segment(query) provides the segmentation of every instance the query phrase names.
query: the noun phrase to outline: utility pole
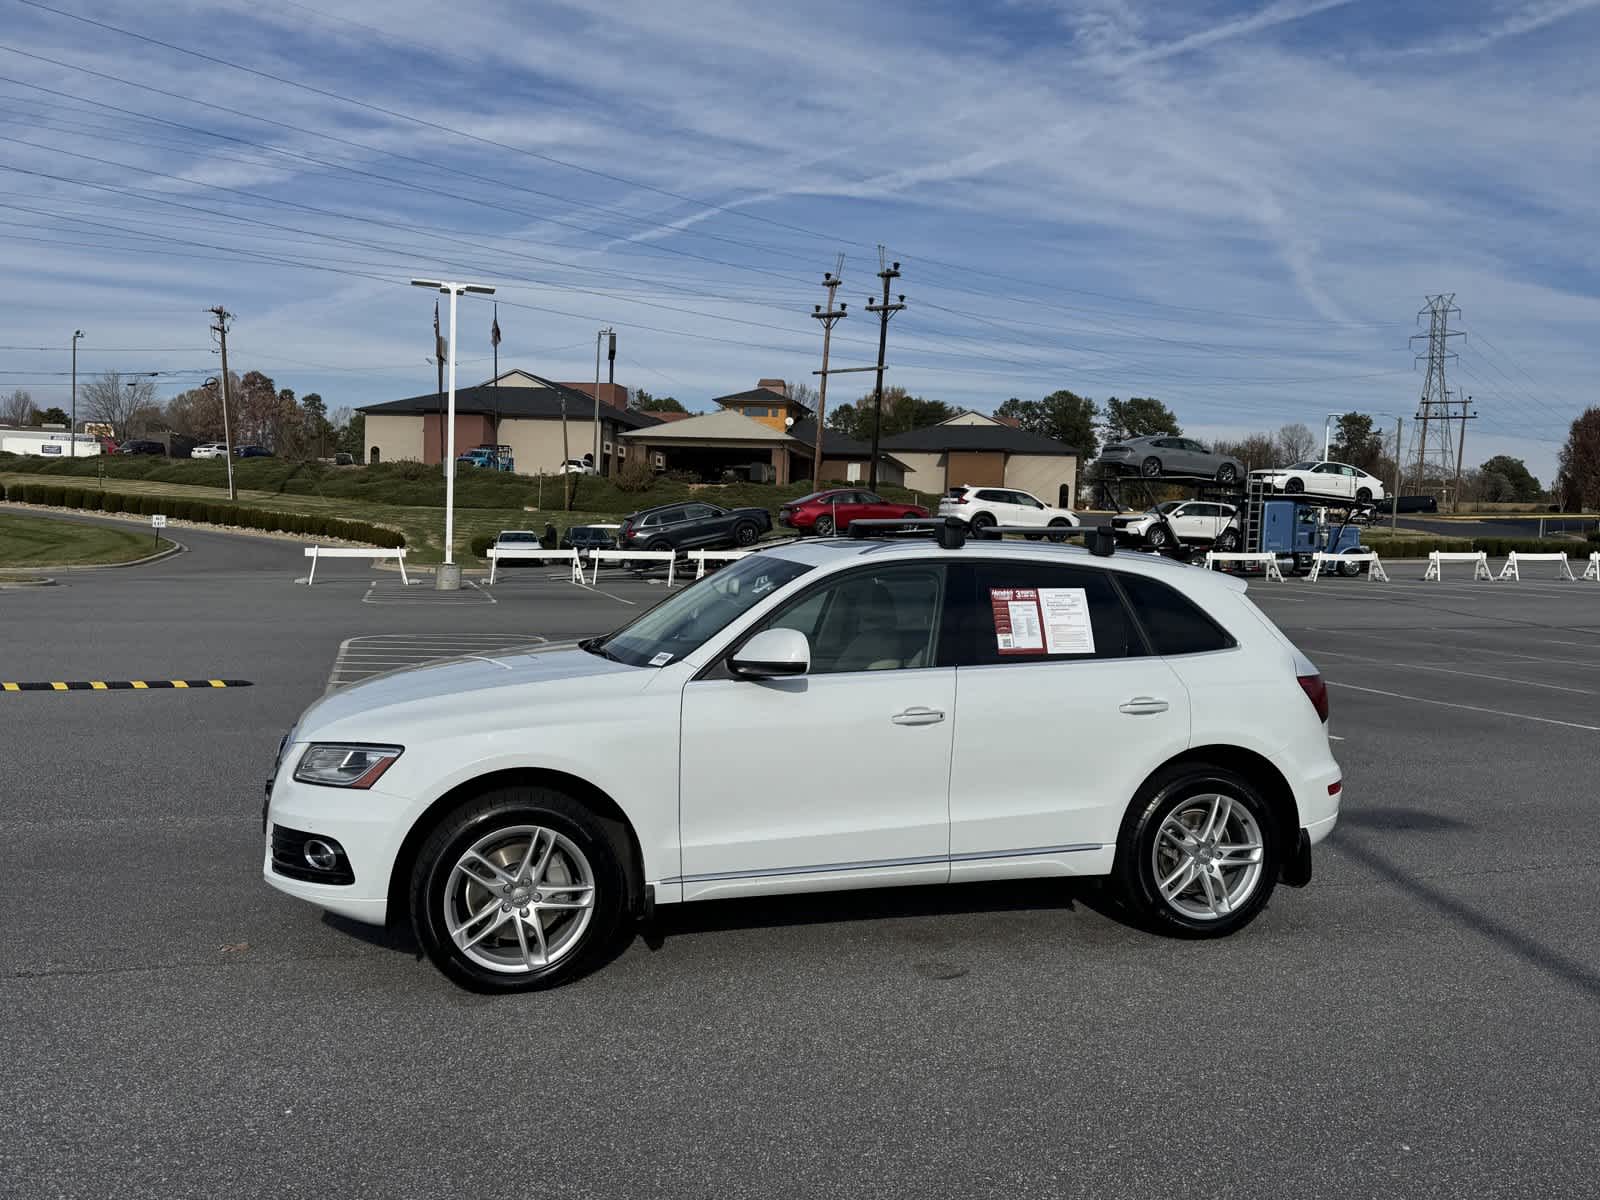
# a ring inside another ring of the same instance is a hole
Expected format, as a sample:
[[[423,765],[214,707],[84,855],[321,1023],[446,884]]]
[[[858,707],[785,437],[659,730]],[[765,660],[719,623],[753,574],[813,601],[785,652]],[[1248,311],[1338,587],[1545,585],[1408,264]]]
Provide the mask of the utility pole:
[[[845,256],[841,252],[837,257],[835,270],[824,274],[823,285],[827,291],[826,311],[822,306],[814,306],[813,318],[820,321],[824,329],[824,337],[818,406],[816,416],[816,433],[811,477],[813,488],[821,487],[820,479],[823,457],[823,437],[832,327],[846,317],[847,304],[842,304],[835,310],[835,292],[842,282],[842,268]]]
[[[615,354],[615,332],[613,328],[608,327],[598,331],[596,339],[596,360],[595,371],[592,461],[596,475],[600,474],[601,452],[600,396],[599,390],[600,382],[600,347],[602,338],[609,338],[610,352],[613,359]]]
[[[1417,361],[1427,360],[1427,369],[1415,419],[1418,423],[1417,444],[1417,489],[1420,493],[1425,487],[1430,465],[1435,470],[1441,483],[1459,472],[1459,463],[1451,461],[1455,450],[1449,437],[1449,422],[1455,418],[1450,409],[1453,404],[1446,380],[1447,361],[1458,357],[1448,349],[1450,338],[1463,336],[1460,331],[1450,331],[1448,324],[1451,315],[1460,316],[1453,294],[1428,295],[1425,307],[1419,311],[1418,318],[1427,315],[1431,324],[1428,333],[1413,335],[1412,342],[1427,338],[1427,353],[1417,355]]]
[[[565,392],[563,390],[560,397],[563,452],[560,470],[563,484],[563,512],[570,512],[571,508],[572,494],[570,474],[568,467],[570,453],[568,439],[567,405]]]
[[[231,432],[228,413],[229,385],[226,338],[232,315],[219,305],[209,310],[216,320],[210,331],[218,336],[221,359],[220,386],[226,457],[229,501],[237,501],[237,496],[233,470],[233,454],[231,442]]]
[[[83,331],[79,330],[73,333],[71,345],[72,350],[71,385],[71,420],[69,428],[69,456],[76,457],[76,440],[77,432],[76,409],[76,348],[79,339],[84,336]]]
[[[900,293],[897,303],[890,304],[890,283],[900,276],[899,263],[894,262],[877,273],[882,282],[882,303],[876,304],[869,298],[866,308],[869,313],[877,313],[880,318],[880,330],[874,398],[873,431],[869,472],[869,490],[876,491],[878,486],[878,471],[880,448],[882,396],[888,322],[895,313],[905,308],[904,295]],[[879,250],[881,265],[885,253],[885,249],[880,243]]]
[[[1402,459],[1402,440],[1403,418],[1396,414],[1397,426],[1395,449],[1395,460],[1394,491],[1391,497],[1391,536],[1395,535],[1397,531],[1398,504],[1401,487]]]
[[[1460,513],[1461,481],[1463,464],[1465,431],[1468,419],[1474,419],[1467,413],[1473,397],[1469,394],[1461,402],[1461,412],[1457,451],[1452,510],[1456,513]]]

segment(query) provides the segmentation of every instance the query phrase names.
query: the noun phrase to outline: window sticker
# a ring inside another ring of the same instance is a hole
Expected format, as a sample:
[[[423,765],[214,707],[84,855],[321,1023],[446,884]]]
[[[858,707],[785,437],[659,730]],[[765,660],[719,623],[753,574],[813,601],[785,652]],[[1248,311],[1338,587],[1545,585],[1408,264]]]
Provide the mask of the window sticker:
[[[1038,592],[1043,621],[1046,648],[1048,654],[1092,654],[1096,651],[1085,588],[1041,588]]]
[[[1085,588],[990,588],[990,595],[998,652],[1002,654],[1090,655],[1096,651]]]
[[[1042,622],[1036,588],[990,588],[990,595],[998,648],[1000,654],[1020,654],[1037,653],[1044,649]]]
[[[655,655],[649,660],[649,664],[653,667],[661,667],[666,665],[673,659],[673,654],[669,652],[660,652]]]

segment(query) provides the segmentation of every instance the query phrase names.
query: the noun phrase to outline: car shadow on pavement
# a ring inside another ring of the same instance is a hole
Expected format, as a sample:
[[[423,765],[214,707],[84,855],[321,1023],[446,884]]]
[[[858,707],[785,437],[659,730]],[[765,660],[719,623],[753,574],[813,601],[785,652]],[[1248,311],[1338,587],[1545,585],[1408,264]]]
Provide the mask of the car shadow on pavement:
[[[1343,810],[1339,816],[1338,827],[1341,831],[1353,828],[1389,833],[1431,833],[1472,828],[1471,823],[1457,818],[1407,806],[1369,806]]]
[[[1402,868],[1359,837],[1344,835],[1337,842],[1340,853],[1369,868],[1407,894],[1488,939],[1510,953],[1594,998],[1600,998],[1600,972],[1546,945],[1526,932],[1513,927]],[[1359,823],[1341,817],[1341,827]],[[1461,824],[1440,817],[1447,824]]]

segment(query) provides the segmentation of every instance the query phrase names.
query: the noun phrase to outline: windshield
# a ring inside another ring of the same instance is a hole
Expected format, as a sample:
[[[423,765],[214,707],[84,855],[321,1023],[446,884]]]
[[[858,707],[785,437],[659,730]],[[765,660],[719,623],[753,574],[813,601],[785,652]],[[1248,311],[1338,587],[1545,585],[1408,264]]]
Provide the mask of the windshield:
[[[1319,464],[1309,461],[1293,464],[1288,470],[1308,470],[1313,468]]]
[[[584,649],[633,666],[664,666],[687,655],[763,599],[812,568],[807,565],[765,555],[756,555],[737,561],[661,602],[629,625],[604,638],[581,643]]]
[[[1182,505],[1183,501],[1170,501],[1160,504],[1156,511],[1166,514],[1170,514]]]

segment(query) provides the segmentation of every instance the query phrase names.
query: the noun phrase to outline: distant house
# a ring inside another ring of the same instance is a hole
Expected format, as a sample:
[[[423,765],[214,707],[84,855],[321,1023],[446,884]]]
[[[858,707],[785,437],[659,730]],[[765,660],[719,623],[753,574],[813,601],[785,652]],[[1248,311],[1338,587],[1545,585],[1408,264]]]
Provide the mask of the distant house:
[[[564,385],[516,368],[483,383],[456,391],[455,447],[458,455],[479,445],[509,445],[518,474],[555,473],[564,458],[592,458],[595,447],[594,383]],[[434,464],[443,462],[445,438],[444,398],[436,391],[402,399],[365,406],[365,462],[411,460]],[[598,409],[600,432],[599,472],[612,475],[627,453],[621,434],[658,423],[654,416],[626,409],[627,390],[620,385],[601,383]],[[563,420],[567,429],[564,447],[562,433]]]
[[[761,379],[753,390],[716,398],[712,401],[729,411],[737,412],[782,432],[812,415],[809,407],[788,395],[787,384],[782,379]]]
[[[951,487],[966,485],[1015,488],[1030,493],[1047,502],[1070,507],[1074,500],[1081,451],[1049,438],[1022,430],[1009,422],[980,413],[965,412],[936,425],[881,438],[881,447],[906,465],[905,486],[919,492],[942,493]]]

